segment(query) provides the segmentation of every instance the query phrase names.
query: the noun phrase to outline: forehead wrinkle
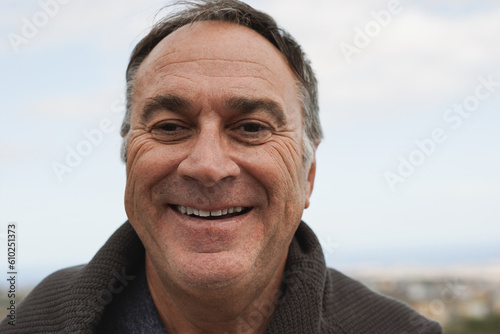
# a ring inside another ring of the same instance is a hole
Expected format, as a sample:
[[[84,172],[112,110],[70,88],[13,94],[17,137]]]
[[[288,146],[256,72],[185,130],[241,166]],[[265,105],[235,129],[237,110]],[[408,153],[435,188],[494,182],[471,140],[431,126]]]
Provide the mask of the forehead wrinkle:
[[[168,61],[164,64],[157,67],[154,67],[155,64],[155,63],[165,61],[161,57],[153,61],[152,64],[154,68],[154,71],[160,71],[167,67],[174,65],[193,63],[195,64],[199,62],[208,62],[212,61],[219,62],[242,63],[246,63],[254,65],[261,67],[270,73],[270,74],[275,75],[275,72],[271,71],[266,65],[258,62],[247,60],[222,59],[208,58],[195,58],[186,60],[178,61]]]
[[[211,78],[253,78],[262,80],[267,82],[274,86],[275,85],[271,83],[271,81],[264,77],[257,75],[218,75],[198,74],[201,76]],[[160,75],[160,79],[161,78],[175,77],[187,80],[192,82],[196,82],[196,81],[186,76],[184,76],[176,74],[171,74],[168,73]]]
[[[267,83],[274,88],[276,87],[275,83],[264,77],[255,75],[255,76],[251,75],[239,76],[225,76],[209,75],[201,74],[201,76],[208,78],[220,79],[225,78],[252,78],[261,80]],[[179,78],[190,82],[199,86],[200,82],[192,79],[187,76],[185,76],[177,74],[170,74],[166,73],[166,74],[159,75],[159,79],[164,79],[168,80],[170,78]],[[247,85],[235,85],[231,87],[234,88],[243,89],[247,89],[251,88]]]
[[[197,83],[198,82],[186,76],[175,74],[163,74],[165,75],[161,75],[160,78],[172,77],[177,78],[183,79],[189,81],[193,83]]]
[[[202,61],[215,61],[237,63],[245,63],[258,66],[260,67],[254,75],[243,69],[239,70],[244,73],[239,74],[237,69],[233,75],[220,75],[207,73],[203,73],[204,72],[219,73],[220,71],[214,68],[205,68],[201,70],[202,73],[198,73],[199,76],[210,78],[255,78],[266,82],[274,88],[276,88],[276,81],[280,81],[280,78],[266,66],[262,63],[245,60],[215,59],[207,58],[203,58]],[[196,81],[180,74],[169,73],[168,67],[172,66],[192,63],[197,65],[199,59],[188,60],[169,62],[158,67],[154,67],[154,62],[161,62],[161,59],[156,59],[153,63],[154,72],[150,69],[145,71],[155,73],[160,72],[166,72],[157,74],[160,79],[164,79],[170,77],[178,77],[196,83]],[[268,71],[273,76],[266,77],[266,74],[262,73],[264,70]]]

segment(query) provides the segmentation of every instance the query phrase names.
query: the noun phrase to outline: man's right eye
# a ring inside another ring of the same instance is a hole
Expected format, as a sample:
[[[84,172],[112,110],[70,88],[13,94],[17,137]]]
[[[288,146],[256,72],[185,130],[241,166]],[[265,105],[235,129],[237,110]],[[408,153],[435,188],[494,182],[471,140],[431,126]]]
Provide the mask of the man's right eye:
[[[160,124],[158,127],[158,129],[169,132],[176,131],[177,131],[183,128],[179,125],[171,123],[167,123],[163,124]]]
[[[174,122],[161,122],[154,126],[151,130],[152,135],[159,141],[168,142],[174,142],[182,140],[188,137],[190,132],[189,129],[184,126]]]

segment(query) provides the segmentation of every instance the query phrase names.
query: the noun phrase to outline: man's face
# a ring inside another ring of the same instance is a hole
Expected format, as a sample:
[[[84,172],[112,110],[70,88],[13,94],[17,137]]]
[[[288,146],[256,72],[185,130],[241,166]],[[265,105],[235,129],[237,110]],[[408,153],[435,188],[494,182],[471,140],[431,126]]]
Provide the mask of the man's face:
[[[180,286],[218,287],[240,282],[251,282],[271,276],[283,266],[290,242],[308,203],[314,179],[314,164],[306,170],[302,160],[303,148],[302,115],[295,78],[280,52],[256,32],[241,26],[218,22],[199,22],[181,28],[160,42],[141,65],[137,73],[132,102],[132,114],[128,153],[125,204],[128,217],[141,239],[157,274]]]

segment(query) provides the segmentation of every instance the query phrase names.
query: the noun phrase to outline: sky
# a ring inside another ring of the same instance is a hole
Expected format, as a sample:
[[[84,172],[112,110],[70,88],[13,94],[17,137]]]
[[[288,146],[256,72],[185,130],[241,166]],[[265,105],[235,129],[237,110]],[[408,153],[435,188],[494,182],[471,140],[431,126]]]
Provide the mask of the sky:
[[[329,265],[340,269],[363,264],[396,265],[439,265],[467,263],[500,263],[500,25],[500,2],[492,0],[382,1],[281,0],[255,1],[247,3],[270,14],[299,41],[311,60],[319,81],[320,114],[325,136],[317,151],[317,175],[310,208],[304,212],[304,219],[318,235]],[[5,0],[0,3],[0,215],[0,241],[5,243],[8,223],[17,223],[18,261],[21,282],[36,282],[56,269],[88,262],[114,231],[127,219],[123,205],[125,170],[119,156],[120,142],[119,129],[124,112],[124,74],[131,51],[155,20],[156,12],[170,2],[119,0],[100,1],[65,0],[17,1]]]

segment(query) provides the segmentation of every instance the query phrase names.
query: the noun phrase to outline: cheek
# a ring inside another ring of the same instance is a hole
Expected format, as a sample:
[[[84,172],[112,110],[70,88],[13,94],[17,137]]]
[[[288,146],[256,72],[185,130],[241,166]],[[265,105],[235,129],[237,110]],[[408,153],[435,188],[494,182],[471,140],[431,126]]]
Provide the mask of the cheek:
[[[268,194],[269,201],[278,201],[282,203],[290,202],[295,204],[301,198],[305,188],[304,187],[302,159],[302,151],[300,145],[294,140],[289,139],[285,140],[278,139],[266,143],[265,145],[254,147],[241,153],[240,158],[242,167],[250,173],[254,179],[263,184]]]
[[[128,154],[127,169],[127,181],[139,182],[143,184],[153,184],[166,175],[174,171],[180,160],[176,158],[179,154],[175,147],[161,144],[157,142],[147,134],[133,139],[130,143]]]
[[[147,211],[151,214],[153,198],[152,198],[154,187],[157,184],[166,176],[175,171],[175,159],[173,159],[174,154],[164,146],[144,137],[139,137],[131,140],[129,147],[129,153],[127,163],[127,177],[125,195],[125,207],[129,217],[136,217],[145,211]]]
[[[262,184],[266,191],[268,200],[268,206],[264,209],[263,213],[266,224],[267,232],[273,235],[272,242],[269,247],[277,249],[286,248],[292,237],[301,219],[306,198],[303,174],[302,153],[299,145],[294,141],[285,141],[277,140],[264,145],[253,157],[250,153],[247,163],[253,167],[248,167],[253,178]],[[269,251],[271,255],[274,251]]]
[[[268,172],[274,173],[276,178],[284,182],[283,186],[287,188],[295,188],[299,187],[301,179],[300,177],[302,173],[302,165],[301,163],[302,159],[300,146],[296,141],[288,140],[285,141],[281,140],[277,140],[270,143],[265,150],[269,158],[270,171]],[[299,189],[293,189],[297,191]]]

